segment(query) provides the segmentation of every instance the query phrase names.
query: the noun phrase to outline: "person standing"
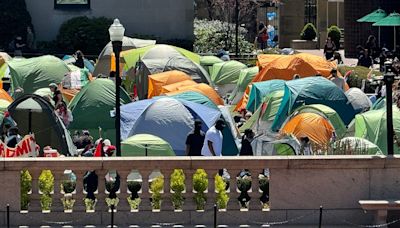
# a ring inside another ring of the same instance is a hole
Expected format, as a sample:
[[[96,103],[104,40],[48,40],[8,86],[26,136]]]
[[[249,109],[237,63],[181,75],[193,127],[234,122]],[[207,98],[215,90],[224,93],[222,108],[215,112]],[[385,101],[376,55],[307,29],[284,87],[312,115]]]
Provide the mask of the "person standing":
[[[324,49],[324,53],[326,60],[329,60],[333,58],[334,53],[336,49],[336,45],[335,44],[332,40],[331,37],[328,37],[325,44]]]
[[[331,81],[339,88],[343,91],[345,91],[345,81],[341,76],[340,78],[337,74],[337,70],[336,69],[332,69],[331,72]]]
[[[64,102],[59,102],[55,109],[55,113],[60,117],[64,124],[67,129],[69,125],[73,120],[73,117],[71,111],[69,110]]]
[[[58,90],[58,88],[57,84],[53,83],[50,83],[49,86],[50,89],[53,94],[52,100],[54,101],[54,105],[57,106],[58,104],[63,102],[62,94],[60,90]]]
[[[23,138],[19,135],[19,131],[17,127],[13,127],[9,128],[6,139],[5,138],[5,142],[7,146],[8,147],[15,148],[17,145],[22,139]]]
[[[84,68],[84,58],[83,54],[79,49],[77,52],[76,50],[75,56],[76,60],[74,64],[76,66],[80,68]]]
[[[367,55],[373,58],[375,58],[375,54],[377,46],[376,44],[376,40],[375,36],[371,35],[370,35],[367,40],[366,45],[365,43],[365,48],[367,52]]]
[[[264,50],[266,48],[266,44],[268,40],[267,28],[263,22],[260,22],[259,26],[258,27],[258,31],[257,42],[259,43],[261,50]]]
[[[186,155],[189,156],[201,156],[201,152],[203,144],[204,144],[205,134],[202,130],[201,132],[202,122],[199,120],[195,120],[194,123],[194,130],[190,133],[188,135],[186,139]]]
[[[202,156],[222,156],[222,151],[223,137],[222,130],[223,130],[225,126],[225,121],[222,119],[218,119],[220,120],[217,120],[214,126],[209,129],[206,133],[204,143],[201,152]]]
[[[26,41],[28,50],[31,51],[35,50],[36,48],[36,43],[35,36],[33,32],[31,27],[28,26],[27,29]]]
[[[18,57],[22,56],[22,51],[25,47],[26,45],[23,41],[21,36],[17,36],[15,39],[14,48],[14,56],[18,56]]]
[[[242,146],[240,150],[240,156],[253,156],[253,150],[251,144],[252,140],[253,141],[255,133],[250,129],[246,129],[242,138]]]

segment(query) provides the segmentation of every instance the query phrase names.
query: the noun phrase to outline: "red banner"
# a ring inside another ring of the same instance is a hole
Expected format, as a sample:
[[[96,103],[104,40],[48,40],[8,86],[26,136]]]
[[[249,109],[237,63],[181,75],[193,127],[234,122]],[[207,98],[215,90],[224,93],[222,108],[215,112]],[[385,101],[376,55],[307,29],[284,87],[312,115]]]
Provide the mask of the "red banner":
[[[33,136],[31,135],[27,135],[19,142],[15,148],[8,147],[5,143],[0,140],[0,157],[35,157],[37,156],[36,149],[36,142]]]

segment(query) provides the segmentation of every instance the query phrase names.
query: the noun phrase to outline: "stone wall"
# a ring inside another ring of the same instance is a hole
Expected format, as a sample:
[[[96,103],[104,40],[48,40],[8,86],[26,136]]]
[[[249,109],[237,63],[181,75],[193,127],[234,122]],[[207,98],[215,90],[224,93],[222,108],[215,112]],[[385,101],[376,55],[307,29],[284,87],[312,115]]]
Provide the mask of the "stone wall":
[[[192,1],[182,0],[121,0],[117,1],[103,0],[92,0],[90,3],[90,9],[86,10],[66,9],[58,10],[54,9],[54,0],[26,0],[27,8],[30,13],[36,33],[37,40],[42,41],[54,40],[62,23],[71,18],[81,16],[96,17],[119,18],[121,22],[126,28],[126,35],[140,34],[141,35],[151,35],[159,37],[163,39],[193,39],[193,30],[194,6]]]
[[[283,0],[282,3],[283,3],[279,8],[279,44],[280,48],[290,47],[291,40],[298,39],[300,38],[300,33],[304,25],[304,12],[305,14],[304,5],[304,0]]]

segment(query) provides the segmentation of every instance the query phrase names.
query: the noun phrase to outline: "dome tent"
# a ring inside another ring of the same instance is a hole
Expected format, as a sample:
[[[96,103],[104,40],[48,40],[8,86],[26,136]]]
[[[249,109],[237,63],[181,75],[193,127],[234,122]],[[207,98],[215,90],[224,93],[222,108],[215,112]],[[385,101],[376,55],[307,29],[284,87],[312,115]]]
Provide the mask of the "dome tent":
[[[148,98],[152,98],[153,96],[157,96],[161,94],[163,86],[168,85],[187,80],[191,80],[191,77],[185,73],[180,71],[174,70],[172,71],[168,71],[156,74],[150,75],[148,77],[149,82],[148,91]]]
[[[218,92],[219,90],[220,95],[224,95],[233,91],[237,83],[242,69],[246,69],[247,67],[246,65],[240,62],[233,60],[225,62],[223,62],[214,64],[212,68],[211,69],[211,80],[214,85],[218,87]]]
[[[223,105],[224,103],[224,101],[222,99],[214,89],[210,86],[204,83],[199,83],[201,84],[196,84],[192,85],[184,86],[177,88],[177,90],[166,93],[167,96],[169,96],[177,94],[184,92],[191,91],[198,92],[206,96],[211,100],[217,105]],[[169,85],[172,86],[173,84]]]
[[[132,136],[121,142],[121,155],[124,156],[175,156],[175,154],[169,143],[162,139],[156,136],[148,134],[138,134]]]
[[[49,146],[58,150],[59,153],[66,155],[75,154],[76,149],[72,142],[72,140],[62,121],[54,112],[53,106],[45,99],[38,95],[28,94],[20,97],[13,102],[8,108],[10,114],[17,124],[21,135],[26,135],[30,132],[34,133],[37,144],[42,147]]]
[[[346,137],[336,142],[335,143],[333,147],[333,154],[347,154],[347,151],[348,152],[354,155],[362,154],[377,155],[381,155],[382,153],[378,146],[371,142],[366,139],[357,137]]]
[[[248,68],[240,70],[239,78],[236,85],[235,89],[232,92],[229,98],[229,99],[232,103],[233,104],[237,104],[238,102],[242,97],[246,89],[249,84],[258,73],[259,71],[259,67],[255,66],[255,67]]]
[[[112,80],[99,78],[93,81],[83,88],[71,101],[69,107],[75,120],[70,124],[69,129],[72,133],[76,130],[82,130],[86,129],[90,131],[91,135],[95,138],[99,137],[98,131],[100,126],[102,130],[102,137],[110,139],[114,144],[115,140],[115,120],[110,116],[110,112],[115,108],[115,85]],[[127,93],[121,88],[120,98],[121,105],[132,102],[131,101]]]
[[[370,99],[368,97],[361,89],[354,87],[352,88],[351,88],[345,93],[348,98],[349,101],[352,105],[354,109],[358,112],[364,112],[370,110],[372,107],[372,103]]]
[[[187,92],[178,93],[178,94],[171,95],[171,97],[177,99],[181,99],[194,102],[200,104],[202,104],[206,106],[211,108],[218,109],[217,105],[211,101],[208,97],[198,92],[191,91],[187,91]]]
[[[255,112],[262,103],[266,95],[279,90],[283,90],[285,85],[285,81],[283,80],[268,80],[270,81],[259,82],[252,84],[249,97],[246,106],[246,110],[250,111]]]
[[[224,61],[219,58],[215,56],[201,56],[200,60],[200,64],[210,75],[211,71],[211,70],[214,64],[224,62]]]
[[[214,125],[215,121],[221,117],[221,111],[207,107],[203,105],[187,101],[174,99],[167,97],[157,97],[147,100],[143,100],[126,105],[121,107],[121,136],[124,140],[132,135],[139,134],[150,134],[158,136],[168,142],[174,150],[177,155],[185,155],[185,140],[187,135],[193,128],[194,119],[199,118],[203,123],[203,131],[205,131],[209,128]],[[172,130],[174,133],[170,134]]]

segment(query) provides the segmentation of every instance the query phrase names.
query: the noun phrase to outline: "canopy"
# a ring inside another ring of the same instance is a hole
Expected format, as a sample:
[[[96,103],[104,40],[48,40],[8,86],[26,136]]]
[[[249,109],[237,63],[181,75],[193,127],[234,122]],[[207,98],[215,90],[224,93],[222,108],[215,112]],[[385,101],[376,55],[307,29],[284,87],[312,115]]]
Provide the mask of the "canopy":
[[[127,105],[121,106],[121,138],[124,139],[136,134],[150,134],[158,136],[168,142],[174,150],[177,155],[185,155],[185,140],[187,135],[193,128],[194,119],[201,119],[203,123],[203,130],[210,128],[221,115],[220,111],[215,109],[210,108],[203,105],[188,101],[175,99],[167,97],[160,97],[131,103]]]
[[[217,105],[212,102],[208,97],[198,92],[191,91],[187,91],[187,92],[178,93],[178,94],[171,95],[171,97],[180,100],[185,100],[201,104],[214,109],[218,109]]]
[[[171,71],[167,71],[162,73],[151,75],[149,75],[148,97],[148,98],[152,98],[153,96],[157,96],[161,94],[163,86],[187,80],[191,80],[191,77],[185,73],[184,73],[180,71],[175,70]]]
[[[200,64],[209,74],[211,73],[211,69],[214,64],[224,62],[224,61],[219,58],[215,56],[201,56],[200,59]]]
[[[199,84],[186,86],[184,86],[177,89],[179,90],[166,93],[167,97],[168,96],[174,95],[180,93],[188,91],[191,91],[198,92],[206,96],[211,100],[217,105],[223,105],[224,103],[224,101],[222,99],[213,88],[206,84],[202,83]]]
[[[366,139],[355,137],[346,137],[337,142],[333,145],[333,149],[332,153],[340,155],[341,154],[345,154],[360,155],[364,154],[373,155],[378,155],[382,154],[382,152],[379,148],[378,146],[371,142]]]
[[[225,62],[223,62],[214,64],[211,71],[211,81],[216,85],[236,84],[239,78],[240,72],[240,70],[247,68],[248,67],[244,64],[240,62],[233,60]]]
[[[62,80],[65,75],[70,72],[69,68],[65,63],[65,62],[58,58],[50,55],[46,55],[44,56],[26,59],[21,59],[17,58],[10,61],[8,63],[10,71],[13,91],[18,88],[22,88],[25,94],[30,94],[34,93],[38,89],[48,87],[50,83],[54,83],[59,84]]]
[[[160,94],[166,94],[170,92],[178,91],[180,88],[188,86],[193,86],[198,84],[194,81],[190,79],[188,80],[186,80],[182,81],[167,85],[162,86],[162,88]]]
[[[329,120],[330,124],[333,126],[337,137],[341,138],[345,135],[346,131],[346,127],[340,117],[337,113],[336,111],[329,107],[321,104],[315,104],[311,105],[305,105],[298,108],[292,115],[292,116],[296,115],[300,113],[314,113],[324,117]]]
[[[9,107],[8,109],[13,119],[17,122],[19,130],[19,134],[26,135],[30,132],[34,133],[37,144],[42,148],[46,146],[50,146],[56,149],[60,153],[66,155],[75,154],[76,149],[72,142],[71,138],[63,123],[55,113],[52,105],[44,98],[38,95],[30,94],[22,96],[14,101]]]
[[[89,130],[94,139],[99,137],[99,126],[102,130],[102,137],[110,139],[114,144],[115,140],[115,120],[110,115],[110,111],[114,110],[115,106],[115,85],[113,81],[106,79],[98,78],[87,85],[72,99],[69,105],[69,109],[70,109],[75,120],[70,124],[69,129],[72,133],[75,130]],[[130,103],[131,101],[127,93],[121,88],[120,98],[120,105]]]
[[[355,116],[356,112],[348,100],[344,92],[328,79],[321,77],[310,77],[301,79],[289,81],[285,83],[285,93],[280,107],[273,124],[272,129],[273,131],[277,131],[281,126],[287,116],[291,114],[295,109],[303,104],[307,105],[310,104],[323,104],[335,110],[339,115],[345,124],[348,125]]]
[[[282,133],[289,134],[294,134],[298,138],[304,137],[308,137],[310,140],[319,145],[327,145],[330,141],[333,135],[334,129],[327,119],[317,114],[313,113],[301,113],[296,115],[285,124],[281,130]]]
[[[366,139],[375,144],[379,147],[384,154],[387,154],[387,139],[386,116],[386,109],[380,109],[378,110],[372,110],[355,116],[355,137],[358,137]],[[400,138],[400,110],[394,104],[393,109],[393,124],[394,132],[397,136],[397,138]],[[398,154],[400,153],[400,149],[399,145],[394,144],[394,153]]]
[[[96,65],[93,73],[96,78],[98,74],[102,74],[108,76],[110,72],[111,66],[111,57],[113,54],[113,49],[112,44],[110,41],[103,49],[100,54]],[[152,45],[153,45],[157,42],[154,40],[145,40],[133,38],[128,37],[124,36],[122,42],[122,51],[126,51],[127,50],[140,48]]]
[[[156,136],[148,134],[138,134],[132,136],[121,142],[121,155],[124,156],[175,156],[175,154],[169,143],[162,139]]]
[[[373,24],[373,26],[384,26],[393,27],[394,29],[394,50],[396,51],[397,42],[396,39],[396,27],[400,26],[400,14],[395,12],[390,14],[386,17]]]
[[[361,90],[358,88],[354,87],[352,88],[351,88],[345,93],[349,101],[352,105],[355,111],[359,113],[360,112],[362,112],[370,110],[372,107],[372,103],[368,96]]]
[[[236,104],[240,99],[243,95],[243,94],[246,89],[248,85],[258,73],[259,71],[259,67],[255,66],[256,67],[247,68],[240,70],[239,78],[235,88],[231,94],[229,98],[229,100],[233,103],[231,104]]]
[[[387,14],[384,10],[380,9],[378,9],[374,11],[357,20],[357,22],[365,22],[374,23],[379,21],[387,16]]]
[[[261,104],[264,99],[264,97],[272,92],[280,90],[283,90],[285,86],[285,81],[281,80],[271,80],[269,81],[259,82],[252,84],[251,88],[250,93],[249,99],[246,106],[246,109],[250,111],[255,112]]]

